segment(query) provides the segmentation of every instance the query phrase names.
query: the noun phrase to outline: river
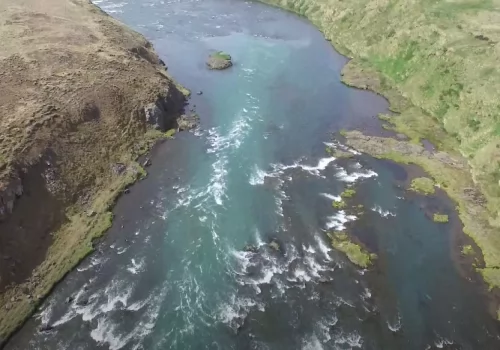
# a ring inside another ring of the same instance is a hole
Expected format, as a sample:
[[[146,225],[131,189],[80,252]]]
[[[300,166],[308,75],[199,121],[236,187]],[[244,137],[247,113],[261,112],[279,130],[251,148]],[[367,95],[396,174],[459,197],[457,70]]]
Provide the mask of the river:
[[[375,116],[389,107],[384,99],[370,92],[350,88],[340,83],[340,71],[348,59],[338,54],[309,22],[290,13],[258,3],[233,0],[175,1],[145,0],[95,0],[102,9],[145,35],[168,65],[171,76],[194,92],[189,105],[201,115],[201,126],[193,133],[182,133],[155,148],[148,178],[135,186],[117,202],[115,224],[93,253],[61,282],[40,309],[10,341],[6,349],[381,349],[500,349],[499,325],[489,314],[480,289],[458,267],[451,255],[461,229],[452,204],[443,195],[427,198],[403,190],[410,174],[402,167],[355,153],[348,159],[334,159],[325,150],[342,128],[382,133]],[[326,230],[345,230],[379,256],[369,270],[358,268],[329,244]],[[210,71],[204,66],[207,55],[217,49],[231,53],[235,65],[226,71]],[[332,200],[347,188],[356,188],[357,194],[344,211],[332,208]],[[434,224],[427,213],[437,210],[450,214],[450,224]],[[51,325],[51,331],[39,332],[40,325]]]

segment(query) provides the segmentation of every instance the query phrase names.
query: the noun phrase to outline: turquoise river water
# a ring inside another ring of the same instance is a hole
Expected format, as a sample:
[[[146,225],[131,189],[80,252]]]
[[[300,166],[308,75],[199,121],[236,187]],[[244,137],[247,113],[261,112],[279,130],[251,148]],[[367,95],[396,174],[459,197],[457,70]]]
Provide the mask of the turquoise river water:
[[[325,150],[326,146],[343,147],[336,135],[341,128],[355,128],[374,133],[383,133],[374,115],[387,110],[387,101],[372,93],[349,88],[340,82],[340,71],[348,59],[339,55],[310,23],[294,15],[259,3],[236,0],[124,0],[95,0],[99,7],[145,35],[168,65],[171,76],[194,92],[190,104],[201,116],[201,126],[192,133],[183,133],[155,148],[148,178],[134,186],[117,204],[115,224],[94,252],[60,283],[40,309],[10,341],[6,349],[381,349],[500,349],[499,325],[489,314],[480,288],[461,272],[452,256],[461,229],[451,204],[442,194],[428,199],[403,190],[411,173],[399,166],[354,152],[351,159],[334,159]],[[331,247],[326,231],[346,231],[379,256],[372,269],[360,269]],[[225,50],[233,56],[234,66],[226,71],[209,71],[205,66],[206,57],[215,50]],[[345,210],[333,209],[332,202],[345,188],[355,188],[358,192]],[[450,224],[434,224],[427,214],[437,210],[450,214]],[[279,250],[271,248],[270,241],[279,243]],[[41,325],[50,325],[51,330],[39,331]]]

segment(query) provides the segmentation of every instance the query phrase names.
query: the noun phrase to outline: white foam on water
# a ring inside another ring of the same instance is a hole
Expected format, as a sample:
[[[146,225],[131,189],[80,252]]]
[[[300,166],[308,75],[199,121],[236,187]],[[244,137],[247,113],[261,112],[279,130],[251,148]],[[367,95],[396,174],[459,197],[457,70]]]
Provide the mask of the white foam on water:
[[[120,255],[124,253],[128,250],[129,247],[125,247],[121,248],[118,248],[117,250],[117,254]]]
[[[336,159],[335,157],[329,157],[327,158],[323,158],[319,160],[317,165],[315,166],[302,165],[298,165],[304,170],[314,175],[319,176],[320,176],[320,172],[326,169],[328,165]]]
[[[260,234],[259,230],[256,227],[255,232],[255,238],[257,247],[261,247],[262,246],[266,244],[263,242],[261,237]]]
[[[324,144],[328,147],[335,149],[339,149],[346,152],[349,152],[355,155],[360,155],[361,153],[347,146],[342,144],[339,142],[335,140],[332,142],[324,142]]]
[[[249,298],[239,297],[234,294],[229,298],[229,302],[224,303],[219,306],[217,316],[218,320],[230,326],[242,324],[245,318],[248,314],[250,310],[255,308],[260,311],[264,311],[264,304],[261,303]]]
[[[44,325],[48,324],[53,313],[53,310],[55,306],[56,302],[55,298],[51,298],[49,302],[45,305],[43,309],[36,317],[36,318],[40,320],[41,324]]]
[[[100,6],[102,10],[103,10],[108,13],[123,13],[123,10],[121,10],[122,7],[127,4],[126,2],[123,2],[119,3],[112,3]]]
[[[347,173],[345,169],[340,169],[338,173],[336,175],[338,179],[344,182],[350,183],[354,183],[358,180],[364,178],[369,178],[378,176],[378,175],[375,171],[369,170],[365,172],[353,172],[349,174]]]
[[[370,290],[367,288],[365,288],[361,296],[363,300],[365,300],[371,298],[372,295]]]
[[[446,338],[440,337],[439,338],[436,342],[435,340],[434,344],[435,346],[440,349],[447,345],[453,345],[454,343],[454,342]]]
[[[331,216],[328,217],[328,221],[326,224],[326,228],[329,229],[333,229],[337,231],[342,231],[346,229],[345,225],[348,221],[349,222],[353,221],[357,219],[357,217],[353,215],[349,215],[343,210],[339,210],[335,215]]]
[[[326,260],[330,261],[332,260],[329,254],[329,253],[332,249],[327,246],[324,242],[318,235],[319,234],[315,233],[314,238],[318,245],[319,250],[321,251],[324,256]]]
[[[337,324],[338,320],[337,315],[332,315],[334,316],[329,319],[323,319],[321,320],[316,323],[316,327],[318,330],[318,338],[322,343],[326,343],[330,341],[332,339],[331,336],[331,328]]]
[[[387,320],[386,322],[389,330],[394,333],[399,331],[400,330],[402,325],[401,320],[401,318],[398,312],[397,319],[392,324]]]
[[[290,281],[294,281],[309,282],[311,279],[311,277],[304,268],[300,267],[299,267],[294,270],[293,274],[295,278],[296,279],[289,279]]]
[[[396,215],[396,214],[391,212],[387,210],[383,210],[379,205],[376,205],[370,209],[375,212],[376,212],[382,216],[382,217],[387,218],[388,216],[392,216],[395,217]]]
[[[80,272],[81,272],[85,271],[102,264],[109,260],[109,258],[107,257],[97,257],[91,256],[89,260],[91,260],[85,265],[77,267],[77,271]]]
[[[198,218],[200,222],[206,222],[207,218],[207,216],[201,216]]]
[[[126,310],[131,311],[138,311],[142,309],[143,307],[149,303],[151,298],[149,297],[147,298],[133,303],[126,307]]]
[[[247,273],[247,270],[249,266],[253,265],[251,261],[251,259],[254,253],[245,251],[230,250],[230,254],[235,257],[237,261],[241,268],[241,273]]]
[[[320,278],[319,272],[327,270],[318,263],[316,261],[313,256],[305,256],[304,261],[306,265],[308,268],[310,276],[314,277],[315,278]]]
[[[253,170],[250,176],[249,183],[254,186],[264,184],[264,180],[267,175],[267,173],[260,169],[255,165]]]
[[[100,309],[103,313],[107,313],[113,310],[126,308],[128,304],[128,300],[131,296],[134,286],[129,283],[125,286],[125,282],[112,282],[110,286],[106,287],[103,294],[107,297],[107,302],[100,305]]]
[[[302,246],[303,250],[306,252],[311,253],[309,254],[314,254],[316,252],[314,248],[312,246],[308,245],[307,247],[303,245]]]
[[[322,196],[333,201],[338,202],[342,200],[341,196],[337,195],[334,195],[326,193],[321,193],[321,197]]]
[[[313,334],[313,335],[308,338],[310,339],[307,339],[303,340],[301,349],[304,350],[322,350],[324,349],[316,334]]]
[[[334,340],[336,344],[342,344],[347,345],[351,347],[362,348],[363,343],[363,339],[362,338],[358,333],[354,332],[355,333],[346,334],[342,333]]]
[[[108,344],[110,350],[118,350],[125,346],[126,342],[122,340],[119,336],[115,334],[116,330],[116,326],[110,321],[103,317],[102,317],[97,320],[97,327],[91,331],[90,336],[99,344]]]
[[[131,262],[132,265],[127,267],[127,271],[128,271],[134,275],[144,271],[145,267],[145,260],[143,259],[137,261],[133,258],[132,257]]]
[[[54,327],[57,327],[61,325],[66,323],[76,317],[78,314],[74,309],[70,308],[60,319],[52,323],[53,328]]]

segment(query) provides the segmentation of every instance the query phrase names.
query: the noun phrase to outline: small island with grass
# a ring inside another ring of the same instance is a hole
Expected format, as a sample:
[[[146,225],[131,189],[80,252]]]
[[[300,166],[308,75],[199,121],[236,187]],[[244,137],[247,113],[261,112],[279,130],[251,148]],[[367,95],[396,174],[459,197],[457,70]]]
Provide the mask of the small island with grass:
[[[328,235],[331,241],[332,246],[336,249],[344,253],[351,262],[363,268],[367,268],[372,264],[374,259],[376,259],[376,254],[372,254],[368,252],[359,245],[355,243],[353,243],[346,233],[342,232],[329,232]]]
[[[435,190],[434,185],[435,187],[435,184],[433,180],[427,177],[418,177],[420,178],[415,178],[411,181],[410,190],[421,194],[428,195],[434,194]]]
[[[209,69],[214,70],[221,70],[226,69],[232,66],[232,59],[230,55],[222,51],[218,51],[210,55],[206,63]]]

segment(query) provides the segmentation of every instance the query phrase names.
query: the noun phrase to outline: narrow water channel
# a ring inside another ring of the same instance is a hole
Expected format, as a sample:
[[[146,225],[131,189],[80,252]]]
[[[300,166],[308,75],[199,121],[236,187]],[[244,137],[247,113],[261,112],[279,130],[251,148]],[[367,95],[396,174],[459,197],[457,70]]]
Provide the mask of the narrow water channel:
[[[386,110],[387,102],[375,94],[346,87],[338,80],[345,61],[312,25],[300,17],[257,3],[234,0],[172,1],[148,0],[95,0],[98,6],[150,38],[174,78],[194,91],[191,102],[201,117],[201,126],[193,133],[182,133],[154,150],[153,164],[149,169],[149,176],[118,201],[115,224],[95,252],[57,287],[35,316],[13,337],[6,349],[410,349],[500,349],[499,326],[488,313],[476,287],[460,275],[450,256],[453,223],[446,225],[433,224],[422,208],[429,204],[451,214],[454,207],[443,198],[428,199],[409,194],[398,186],[408,176],[403,168],[357,154],[351,159],[334,159],[324,149],[341,128],[358,128],[378,133],[375,115]],[[347,230],[379,255],[373,269],[359,269],[329,245],[326,230]],[[235,65],[227,71],[208,71],[204,61],[212,50],[224,50],[232,55]],[[353,204],[341,211],[332,207],[332,200],[348,187],[358,190]],[[39,332],[40,325],[51,325],[51,331]]]

